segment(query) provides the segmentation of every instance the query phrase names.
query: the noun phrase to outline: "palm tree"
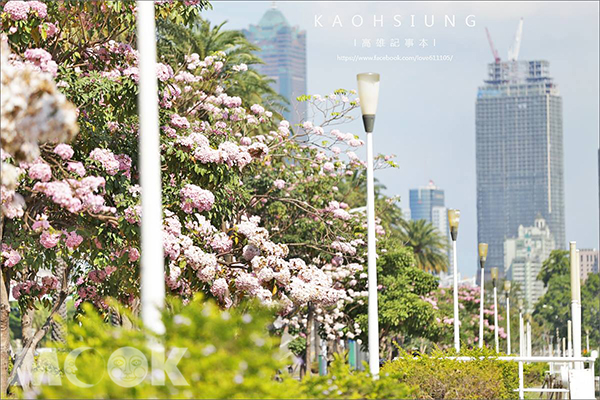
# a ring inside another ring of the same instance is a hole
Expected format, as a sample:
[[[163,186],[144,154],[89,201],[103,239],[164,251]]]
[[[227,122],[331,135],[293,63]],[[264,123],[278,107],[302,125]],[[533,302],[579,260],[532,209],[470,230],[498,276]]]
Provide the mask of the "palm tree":
[[[402,220],[399,236],[405,245],[413,249],[416,260],[417,266],[425,271],[438,273],[447,271],[448,261],[446,252],[448,248],[447,238],[441,234],[435,226],[425,220]]]
[[[197,53],[201,59],[220,51],[226,52],[229,66],[245,64],[251,68],[242,74],[237,74],[235,81],[230,81],[227,90],[228,94],[242,98],[248,104],[260,103],[267,106],[270,110],[279,114],[286,108],[287,100],[276,92],[270,85],[272,80],[259,73],[251,66],[264,63],[255,53],[261,51],[259,47],[249,42],[241,31],[222,29],[226,22],[213,26],[207,20],[199,19],[192,29],[166,21],[158,21],[158,53],[174,64],[183,63],[185,55]]]

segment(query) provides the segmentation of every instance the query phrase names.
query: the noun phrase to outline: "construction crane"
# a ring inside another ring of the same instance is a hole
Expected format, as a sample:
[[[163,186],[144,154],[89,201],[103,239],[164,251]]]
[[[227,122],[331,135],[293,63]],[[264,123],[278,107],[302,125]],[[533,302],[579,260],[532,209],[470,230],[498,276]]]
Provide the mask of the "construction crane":
[[[518,25],[515,35],[513,43],[509,49],[508,52],[508,60],[511,61],[516,61],[518,58],[522,36],[523,26],[523,18],[521,18]]]
[[[498,52],[495,47],[489,31],[487,27],[485,28],[489,44],[493,54],[495,61],[495,63],[499,64],[501,60],[499,56]]]

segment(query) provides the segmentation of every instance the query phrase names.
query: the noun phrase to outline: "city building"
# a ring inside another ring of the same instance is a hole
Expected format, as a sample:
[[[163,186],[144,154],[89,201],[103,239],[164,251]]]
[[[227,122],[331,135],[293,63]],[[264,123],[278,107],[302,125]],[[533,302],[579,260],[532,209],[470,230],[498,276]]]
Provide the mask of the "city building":
[[[448,269],[451,274],[452,253],[447,214],[447,209],[445,206],[445,200],[444,191],[436,187],[431,179],[428,185],[417,189],[412,189],[409,191],[410,213],[411,220],[425,220],[433,224],[447,239],[449,249],[447,255],[449,261],[448,265]],[[444,272],[440,276],[445,277]]]
[[[489,65],[489,74],[485,84],[478,89],[476,104],[476,156],[478,241],[488,243],[489,247],[486,265],[486,274],[493,267],[498,267],[504,277],[504,240],[518,235],[520,226],[532,226],[538,214],[546,221],[557,248],[565,248],[565,225],[564,202],[562,100],[557,87],[549,74],[549,63],[545,61],[512,61],[502,62],[498,59]]]
[[[532,312],[537,301],[545,292],[543,282],[537,279],[543,263],[548,257],[551,251],[555,249],[555,241],[550,229],[542,215],[538,215],[532,226],[524,227],[523,225],[519,225],[516,237],[506,239],[504,243],[504,266],[507,278],[511,279],[515,285],[520,291],[520,296],[523,298],[525,307],[528,312]]]
[[[433,215],[432,211],[434,207],[444,207],[444,191],[438,188],[434,185],[433,181],[429,181],[429,185],[415,189],[410,189],[409,193],[409,197],[411,217],[412,220],[425,220],[429,222],[433,222]]]
[[[599,274],[598,250],[594,249],[579,249],[580,263],[580,273],[581,283],[583,284],[587,279],[590,274]]]
[[[283,111],[283,116],[292,124],[299,124],[306,115],[306,103],[296,101],[296,97],[307,94],[306,36],[306,31],[290,25],[280,10],[273,5],[263,16],[257,25],[252,25],[243,32],[250,42],[262,48],[255,54],[263,60],[264,64],[255,66],[258,72],[265,75],[273,80],[272,86],[275,91],[290,101],[287,111]]]

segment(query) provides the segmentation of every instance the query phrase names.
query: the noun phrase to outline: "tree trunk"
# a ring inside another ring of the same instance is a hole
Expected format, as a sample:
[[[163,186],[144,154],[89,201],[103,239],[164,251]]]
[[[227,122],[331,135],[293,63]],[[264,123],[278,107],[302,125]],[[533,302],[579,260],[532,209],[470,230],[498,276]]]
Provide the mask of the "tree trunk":
[[[10,274],[8,270],[4,270],[0,265],[0,397],[5,397],[8,387],[8,369],[10,357],[10,329],[9,325],[10,307],[9,299],[10,283]],[[2,238],[3,228],[3,217],[0,210],[0,238]]]
[[[10,307],[9,299],[10,277],[7,271],[1,268],[0,269],[0,393],[2,398],[7,393],[8,385],[8,369],[11,349],[10,344],[10,329],[9,325]]]
[[[313,327],[314,323],[313,308],[312,304],[309,301],[308,306],[307,326],[306,333],[306,344],[305,361],[306,375],[310,377],[311,375],[312,354],[313,336]]]
[[[51,324],[51,328],[50,335],[52,341],[64,344],[66,343],[66,329],[67,311],[66,302],[62,302],[61,306],[57,309],[57,315],[59,316],[59,320],[53,319]],[[57,257],[57,267],[55,271],[55,274],[62,283],[62,279],[69,279],[65,275],[67,270],[67,266],[65,260],[61,257]],[[57,302],[59,295],[58,291],[53,297],[53,301]]]
[[[27,338],[23,337],[23,349],[15,359],[11,374],[8,380],[8,384],[11,385],[15,383],[17,379],[17,371],[27,362],[28,356],[33,354],[39,343],[50,330],[54,316],[67,297],[69,292],[69,283],[67,277],[68,277],[70,268],[68,268],[62,278],[62,285],[60,289],[58,297],[42,327],[37,330],[34,334]]]
[[[23,359],[20,369],[19,379],[23,390],[29,389],[32,378],[32,375],[35,347],[25,347],[25,345],[21,351],[21,356]],[[24,344],[30,342],[34,335],[33,325],[34,309],[29,309],[23,313],[21,319],[22,341]]]

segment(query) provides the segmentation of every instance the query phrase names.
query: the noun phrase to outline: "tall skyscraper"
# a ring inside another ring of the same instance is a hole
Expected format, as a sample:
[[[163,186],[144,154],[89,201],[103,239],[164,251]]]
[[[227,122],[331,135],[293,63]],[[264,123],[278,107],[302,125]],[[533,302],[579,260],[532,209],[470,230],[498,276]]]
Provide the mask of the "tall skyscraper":
[[[544,283],[536,278],[542,267],[544,261],[555,247],[555,242],[550,230],[542,216],[538,214],[533,226],[525,227],[520,224],[516,237],[506,239],[504,245],[505,258],[504,263],[506,274],[513,282],[517,283],[520,290],[520,296],[523,298],[525,306],[527,312],[532,312],[538,300],[545,292]]]
[[[451,266],[452,252],[450,245],[450,239],[447,215],[447,209],[445,206],[444,191],[438,188],[434,185],[433,181],[429,181],[428,186],[421,187],[417,189],[412,189],[409,191],[410,215],[412,220],[425,220],[433,224],[442,234],[447,240],[449,249],[447,253],[449,264]]]
[[[274,81],[272,85],[273,89],[290,101],[287,111],[282,114],[291,124],[298,124],[306,115],[306,103],[294,100],[299,96],[307,94],[306,38],[306,31],[290,26],[288,22],[280,10],[273,5],[263,16],[257,25],[251,25],[248,29],[243,31],[248,40],[262,49],[256,54],[263,60],[265,64],[255,66],[258,72],[267,76]]]
[[[517,236],[520,225],[533,226],[536,217],[539,213],[547,223],[557,248],[565,248],[564,186],[563,181],[563,147],[562,102],[558,89],[549,75],[549,63],[545,61],[514,61],[502,62],[498,61],[488,65],[489,75],[483,86],[479,87],[476,103],[476,150],[477,196],[478,241],[488,243],[489,249],[486,266],[500,268],[503,272],[504,262],[504,239]]]

